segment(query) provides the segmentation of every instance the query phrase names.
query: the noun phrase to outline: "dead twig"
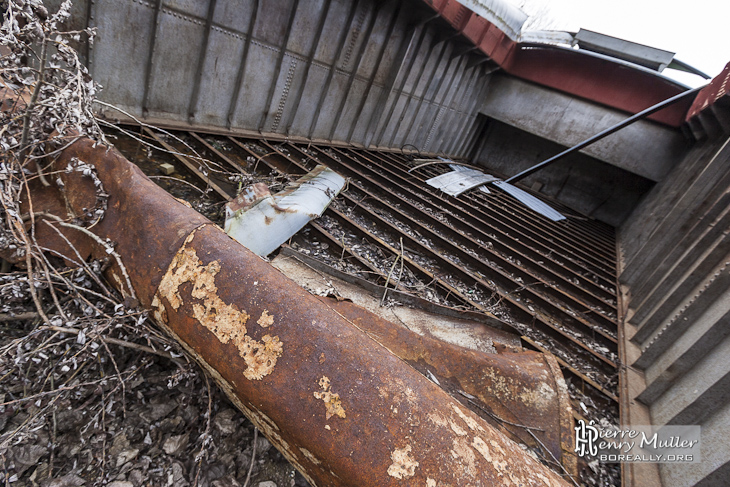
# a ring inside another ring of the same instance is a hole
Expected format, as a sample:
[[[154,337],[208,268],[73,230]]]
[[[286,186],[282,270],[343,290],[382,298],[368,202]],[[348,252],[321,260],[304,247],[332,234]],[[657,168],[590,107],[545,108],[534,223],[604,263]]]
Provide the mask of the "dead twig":
[[[252,472],[255,461],[257,445],[258,433],[258,428],[254,427],[254,435],[252,451],[252,455],[248,471],[246,478],[242,487],[248,487]]]
[[[164,357],[180,365],[182,364],[178,359],[167,352],[156,350],[150,347],[126,341],[108,337],[101,338],[101,340],[106,343],[120,346]],[[82,331],[78,329],[49,325],[38,327],[42,330],[48,330],[77,335]]]
[[[206,425],[202,436],[203,438],[201,448],[196,457],[197,464],[196,473],[193,485],[193,487],[197,487],[198,485],[205,449],[210,438],[209,434],[212,416],[212,395],[208,378],[206,373],[204,371],[202,374],[205,381],[208,398],[208,407],[206,417]]]
[[[397,281],[394,285],[394,289],[398,287],[401,278],[403,273],[404,266],[403,262],[404,254],[404,250],[402,236],[400,239],[400,253],[396,257],[393,263],[387,276],[385,285],[384,286],[384,292],[379,306],[383,306],[387,295],[389,282],[396,265],[400,259],[401,264],[400,269]]]

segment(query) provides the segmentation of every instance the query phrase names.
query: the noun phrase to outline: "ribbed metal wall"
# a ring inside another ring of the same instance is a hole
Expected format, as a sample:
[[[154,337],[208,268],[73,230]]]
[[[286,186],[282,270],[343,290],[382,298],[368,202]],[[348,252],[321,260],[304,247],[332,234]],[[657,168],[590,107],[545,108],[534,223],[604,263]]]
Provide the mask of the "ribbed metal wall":
[[[484,55],[455,36],[456,32],[421,1],[403,0],[380,2],[373,0],[89,0],[76,2],[75,27],[96,26],[99,35],[91,48],[82,47],[93,78],[104,87],[100,97],[137,117],[197,126],[300,137],[376,147],[398,148],[411,143],[423,151],[462,155],[475,127],[476,99],[485,92],[493,65]],[[110,117],[125,118],[119,114],[106,110]]]
[[[624,263],[620,281],[628,292],[630,311],[627,329],[628,347],[634,349],[634,358],[625,364],[643,373],[644,384],[637,391],[636,384],[629,384],[623,392],[630,395],[627,404],[633,401],[646,405],[653,424],[702,425],[702,462],[689,464],[660,464],[659,469],[664,486],[725,485],[730,471],[730,450],[727,446],[726,433],[730,425],[730,257],[730,138],[725,134],[697,143],[692,152],[648,196],[621,228],[620,243]]]

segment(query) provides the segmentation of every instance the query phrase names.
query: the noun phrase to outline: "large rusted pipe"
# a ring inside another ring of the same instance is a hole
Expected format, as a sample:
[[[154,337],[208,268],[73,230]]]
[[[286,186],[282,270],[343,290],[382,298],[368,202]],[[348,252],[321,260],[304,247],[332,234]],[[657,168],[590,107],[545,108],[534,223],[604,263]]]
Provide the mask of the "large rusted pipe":
[[[385,486],[390,485],[454,486],[481,485],[567,485],[561,477],[529,456],[517,444],[453,398],[337,312],[323,304],[258,257],[228,237],[221,230],[156,186],[116,151],[81,139],[60,155],[54,167],[65,168],[74,157],[94,165],[109,197],[106,215],[91,230],[101,238],[113,240],[129,274],[129,282],[141,304],[153,310],[154,318],[207,368],[228,396],[313,485]],[[46,210],[66,219],[94,206],[95,192],[92,181],[76,172],[58,175],[64,182],[64,193],[37,185],[32,190],[35,211]],[[107,256],[105,248],[72,229],[63,228],[64,234],[96,256]],[[37,223],[37,238],[46,245],[73,255],[45,224]],[[115,263],[108,270],[110,280],[128,297],[132,296],[126,277]]]
[[[568,391],[557,361],[553,356],[537,352],[519,352],[500,350],[496,353],[486,353],[468,349],[416,333],[391,323],[377,315],[351,302],[321,297],[321,301],[333,309],[424,375],[431,378],[453,396],[464,398],[469,405],[485,412],[487,421],[508,435],[540,451],[548,460],[558,462],[572,475],[577,475],[577,458],[574,451],[574,424]]]

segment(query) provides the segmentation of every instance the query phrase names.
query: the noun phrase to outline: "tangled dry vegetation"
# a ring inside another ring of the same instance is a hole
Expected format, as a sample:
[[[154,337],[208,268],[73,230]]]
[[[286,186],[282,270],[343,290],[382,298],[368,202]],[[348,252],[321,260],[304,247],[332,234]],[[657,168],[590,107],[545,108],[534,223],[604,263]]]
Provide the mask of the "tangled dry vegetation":
[[[0,354],[0,482],[4,485],[54,486],[109,485],[132,487],[143,485],[210,485],[218,487],[251,484],[304,485],[303,480],[229,402],[174,342],[159,331],[132,299],[125,301],[104,281],[103,272],[114,256],[113,242],[104,242],[109,252],[107,259],[86,261],[81,254],[62,257],[43,247],[35,238],[37,224],[87,233],[104,215],[107,197],[90,161],[77,161],[62,171],[78,171],[96,182],[97,206],[67,221],[39,220],[28,190],[30,182],[63,186],[58,174],[48,170],[55,154],[82,135],[106,143],[91,108],[97,88],[70,44],[84,37],[93,42],[94,31],[63,31],[63,25],[70,15],[71,1],[63,2],[58,12],[49,13],[40,0],[0,0],[3,22],[0,32]]]

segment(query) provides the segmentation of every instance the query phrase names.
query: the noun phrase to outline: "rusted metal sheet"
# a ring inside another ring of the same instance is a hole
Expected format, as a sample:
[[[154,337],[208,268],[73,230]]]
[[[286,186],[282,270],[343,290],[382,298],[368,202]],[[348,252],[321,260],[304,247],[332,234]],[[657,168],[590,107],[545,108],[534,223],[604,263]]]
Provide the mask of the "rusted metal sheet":
[[[687,112],[685,120],[688,121],[697,116],[698,114],[722,99],[728,97],[728,92],[730,88],[730,63],[728,63],[720,74],[715,77],[706,87],[699,92],[692,105]]]
[[[334,309],[377,341],[456,397],[460,395],[468,402],[487,413],[487,420],[506,434],[538,450],[550,460],[556,459],[574,476],[577,472],[577,459],[573,450],[574,434],[572,415],[567,388],[554,356],[536,352],[504,352],[496,354],[467,349],[418,334],[396,325],[350,302],[322,297],[321,301]]]
[[[497,429],[457,401],[342,316],[296,285],[199,215],[157,187],[115,151],[82,139],[61,154],[55,164],[64,168],[74,157],[94,164],[109,198],[105,217],[91,230],[103,239],[112,240],[127,269],[131,286],[142,305],[152,309],[155,319],[205,366],[232,400],[313,485],[568,485],[562,478],[532,458]],[[94,184],[89,178],[68,179],[65,196],[80,195],[76,198],[51,197],[45,210],[68,219],[67,207],[81,215],[84,196],[95,195]],[[133,294],[116,263],[109,268],[109,279],[127,296]],[[108,255],[102,245],[92,243],[92,252],[98,256]],[[45,191],[37,185],[32,194]]]

